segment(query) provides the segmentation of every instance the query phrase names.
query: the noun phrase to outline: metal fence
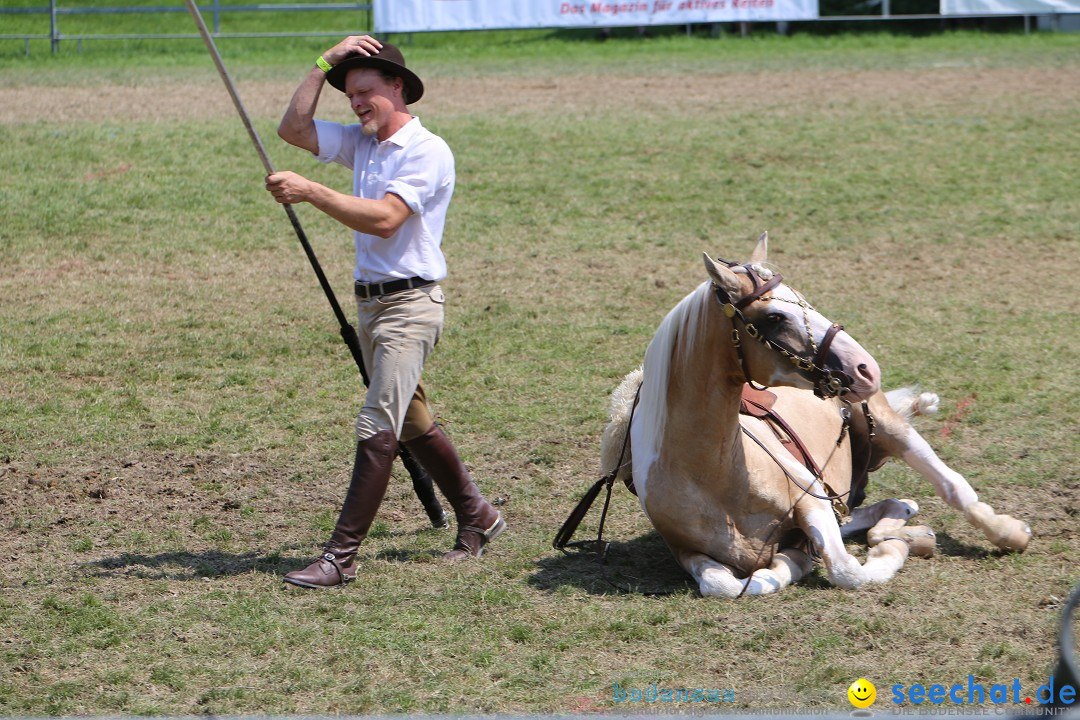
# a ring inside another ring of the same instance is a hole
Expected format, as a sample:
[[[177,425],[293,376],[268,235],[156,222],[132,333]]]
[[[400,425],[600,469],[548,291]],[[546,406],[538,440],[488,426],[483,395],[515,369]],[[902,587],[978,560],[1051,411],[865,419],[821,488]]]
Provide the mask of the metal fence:
[[[187,7],[181,4],[170,6],[108,7],[61,7],[56,0],[49,0],[47,6],[31,7],[0,7],[0,15],[29,14],[48,14],[50,18],[50,33],[26,34],[0,34],[0,40],[23,40],[28,55],[30,40],[50,40],[53,53],[57,53],[62,40],[76,41],[106,39],[200,39],[198,33],[122,34],[64,34],[60,28],[60,17],[65,16],[98,14],[169,13],[176,12],[187,13]],[[211,33],[217,38],[295,37],[341,36],[341,30],[321,32],[271,32],[225,33],[220,32],[222,14],[229,13],[272,11],[329,11],[358,10],[366,13],[366,28],[373,28],[372,7],[371,3],[356,2],[237,5],[223,5],[220,0],[213,0],[210,4],[200,7],[200,11],[207,17],[211,18]]]
[[[77,41],[80,47],[83,40],[176,39],[200,39],[197,33],[127,33],[106,34],[64,33],[60,28],[60,17],[95,14],[102,15],[142,13],[146,14],[187,12],[185,5],[121,7],[60,7],[57,0],[48,0],[48,5],[29,7],[0,7],[0,16],[19,14],[49,14],[51,27],[48,33],[0,34],[0,40],[23,40],[25,52],[29,56],[31,40],[49,40],[54,54],[59,52],[61,41]],[[285,31],[279,32],[242,32],[224,33],[220,31],[222,15],[229,13],[246,13],[268,11],[341,11],[358,10],[365,13],[364,29],[354,28],[354,32],[373,32],[374,25],[372,4],[367,2],[305,3],[271,3],[247,5],[223,5],[220,0],[199,7],[200,11],[211,20],[211,34],[216,38],[303,37],[341,37],[343,29],[320,32]],[[1024,32],[1030,32],[1034,23],[1040,30],[1065,31],[1080,31],[1080,14],[1019,15],[1013,14],[946,16],[938,14],[890,14],[888,0],[868,0],[864,5],[869,9],[879,10],[880,14],[844,16],[823,16],[816,20],[837,22],[947,20],[993,20],[1022,17]],[[779,32],[785,32],[789,23],[777,23]],[[745,34],[748,23],[737,23]]]

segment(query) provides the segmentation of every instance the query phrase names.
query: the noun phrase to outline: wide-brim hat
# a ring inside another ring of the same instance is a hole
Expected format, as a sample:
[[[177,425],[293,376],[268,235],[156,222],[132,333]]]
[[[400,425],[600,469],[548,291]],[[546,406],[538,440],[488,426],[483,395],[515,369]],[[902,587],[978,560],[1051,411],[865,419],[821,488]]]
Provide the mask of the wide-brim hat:
[[[326,74],[327,81],[339,91],[344,92],[347,73],[354,68],[370,68],[391,73],[402,78],[406,89],[406,104],[418,101],[423,96],[424,86],[419,77],[406,67],[403,55],[397,47],[387,42],[382,42],[382,48],[377,54],[368,56],[362,55],[355,55],[332,67]]]

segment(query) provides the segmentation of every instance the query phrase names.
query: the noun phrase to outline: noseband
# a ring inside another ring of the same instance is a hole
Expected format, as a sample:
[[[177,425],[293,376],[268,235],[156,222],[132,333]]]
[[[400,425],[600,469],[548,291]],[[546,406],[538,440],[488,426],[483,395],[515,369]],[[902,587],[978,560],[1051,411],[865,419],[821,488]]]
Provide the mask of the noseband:
[[[811,346],[817,350],[813,358],[802,356],[778,341],[769,339],[746,318],[742,310],[782,283],[782,274],[776,273],[766,279],[759,276],[757,270],[751,265],[719,260],[730,268],[743,267],[754,285],[752,291],[738,301],[732,301],[726,290],[713,283],[713,289],[725,315],[732,320],[732,339],[747,383],[754,387],[742,346],[739,328],[736,319],[741,324],[749,336],[785,357],[806,377],[814,384],[814,393],[820,397],[832,397],[845,394],[854,380],[845,373],[828,369],[825,364],[833,339],[844,327],[834,322],[826,333],[820,346],[817,347],[807,321],[807,333]],[[800,297],[805,314],[809,305]]]

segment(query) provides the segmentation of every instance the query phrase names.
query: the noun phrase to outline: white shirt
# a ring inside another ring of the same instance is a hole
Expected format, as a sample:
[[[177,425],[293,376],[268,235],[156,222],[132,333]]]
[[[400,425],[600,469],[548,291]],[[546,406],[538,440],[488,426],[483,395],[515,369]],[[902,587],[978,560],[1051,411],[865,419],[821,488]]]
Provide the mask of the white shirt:
[[[413,212],[393,236],[386,238],[354,231],[356,254],[355,279],[366,283],[418,276],[428,280],[441,281],[446,275],[446,262],[440,247],[448,208],[455,185],[455,167],[453,154],[445,141],[423,127],[416,116],[385,142],[363,134],[359,124],[348,125],[316,120],[319,150],[316,158],[323,163],[336,162],[354,171],[353,194],[357,197],[379,200],[389,192],[399,196]]]

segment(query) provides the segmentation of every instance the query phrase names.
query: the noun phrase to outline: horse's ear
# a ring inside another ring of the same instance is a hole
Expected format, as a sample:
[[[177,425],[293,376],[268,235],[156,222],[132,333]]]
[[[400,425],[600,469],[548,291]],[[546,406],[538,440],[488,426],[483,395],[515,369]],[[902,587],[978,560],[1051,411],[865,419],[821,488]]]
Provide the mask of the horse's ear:
[[[725,265],[717,262],[710,257],[707,253],[703,253],[703,258],[706,269],[715,284],[725,291],[729,297],[738,297],[742,291],[742,287],[738,275]]]
[[[760,235],[756,246],[749,260],[750,263],[761,263],[767,261],[768,243],[768,234],[767,231]]]

